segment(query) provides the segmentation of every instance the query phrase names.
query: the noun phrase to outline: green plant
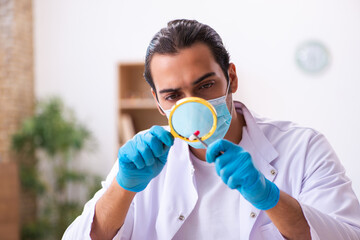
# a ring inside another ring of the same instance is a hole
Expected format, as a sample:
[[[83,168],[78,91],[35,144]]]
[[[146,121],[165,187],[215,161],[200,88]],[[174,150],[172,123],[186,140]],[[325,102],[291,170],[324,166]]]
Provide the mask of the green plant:
[[[37,104],[34,116],[24,121],[19,131],[13,135],[12,147],[18,156],[19,162],[21,186],[24,191],[30,191],[36,194],[38,199],[43,203],[41,208],[39,208],[35,222],[25,224],[22,229],[22,239],[60,239],[67,226],[81,213],[83,203],[68,196],[68,189],[71,184],[80,184],[93,192],[98,186],[89,186],[89,183],[94,183],[94,180],[99,178],[92,175],[72,168],[71,164],[75,159],[76,154],[88,144],[91,137],[89,130],[78,122],[71,111],[67,110],[62,102],[59,98],[54,97]],[[44,181],[45,176],[39,170],[39,161],[37,157],[39,152],[44,154],[48,167],[46,168],[48,179]]]

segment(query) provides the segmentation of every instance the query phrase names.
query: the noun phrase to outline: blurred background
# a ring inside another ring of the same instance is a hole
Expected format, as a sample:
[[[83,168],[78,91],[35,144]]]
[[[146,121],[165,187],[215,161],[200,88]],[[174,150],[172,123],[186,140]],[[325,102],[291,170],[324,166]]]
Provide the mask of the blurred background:
[[[56,230],[47,233],[28,223],[38,223],[40,213],[43,226],[60,225],[66,226],[80,210],[71,205],[75,200],[80,207],[100,185],[96,185],[96,179],[104,179],[116,160],[118,147],[136,132],[156,123],[166,122],[158,113],[151,99],[150,91],[142,77],[143,65],[146,48],[153,35],[169,21],[178,18],[196,19],[213,27],[221,36],[236,66],[239,79],[239,89],[234,98],[241,101],[258,114],[275,119],[288,120],[314,128],[324,134],[333,146],[353,183],[354,192],[360,197],[360,159],[358,151],[360,147],[360,93],[360,0],[310,0],[294,1],[285,0],[173,1],[76,0],[0,0],[0,239],[51,239],[50,234],[57,240]],[[24,168],[36,172],[31,177],[40,181],[30,181],[37,191],[31,191],[24,189]],[[70,213],[65,220],[53,218],[59,208]],[[94,181],[94,185],[84,184]]]

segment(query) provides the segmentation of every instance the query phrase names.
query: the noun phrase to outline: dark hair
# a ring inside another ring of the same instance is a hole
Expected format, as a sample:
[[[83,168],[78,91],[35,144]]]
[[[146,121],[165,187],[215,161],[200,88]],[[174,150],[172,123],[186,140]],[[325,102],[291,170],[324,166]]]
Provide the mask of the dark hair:
[[[190,47],[195,43],[201,42],[207,45],[210,49],[216,61],[220,66],[228,82],[229,80],[228,74],[229,62],[229,54],[224,46],[221,38],[216,31],[209,26],[201,23],[195,20],[180,19],[178,20],[174,20],[169,22],[166,27],[157,32],[151,41],[147,49],[145,61],[145,67],[144,78],[155,92],[156,94],[156,89],[152,77],[150,69],[150,64],[152,57],[155,53],[162,54],[173,54],[178,53],[179,50]]]

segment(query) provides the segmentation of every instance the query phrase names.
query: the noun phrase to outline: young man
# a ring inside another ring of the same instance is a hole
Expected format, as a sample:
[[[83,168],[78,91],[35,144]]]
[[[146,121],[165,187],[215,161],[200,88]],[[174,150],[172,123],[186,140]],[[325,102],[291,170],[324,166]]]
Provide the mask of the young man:
[[[155,35],[148,48],[145,64],[145,77],[150,85],[154,98],[158,105],[160,113],[165,114],[181,98],[194,96],[206,99],[218,110],[218,125],[213,138],[209,138],[207,150],[175,138],[164,128],[156,126],[145,132],[140,133],[120,148],[117,161],[99,192],[86,204],[83,212],[66,231],[64,239],[129,239],[328,239],[360,239],[360,210],[359,203],[351,187],[351,182],[345,175],[339,160],[324,136],[312,129],[301,127],[289,122],[272,121],[253,115],[243,104],[232,100],[232,94],[236,92],[238,83],[235,66],[229,62],[229,56],[219,35],[209,26],[191,20],[174,20]]]

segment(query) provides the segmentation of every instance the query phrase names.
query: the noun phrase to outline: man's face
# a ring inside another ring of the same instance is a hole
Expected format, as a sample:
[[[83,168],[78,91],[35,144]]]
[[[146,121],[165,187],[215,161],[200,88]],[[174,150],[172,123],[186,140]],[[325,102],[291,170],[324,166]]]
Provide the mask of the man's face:
[[[167,55],[154,54],[150,66],[152,76],[156,89],[159,103],[163,109],[168,110],[175,104],[175,102],[185,97],[199,97],[208,100],[220,97],[226,95],[227,81],[221,68],[215,60],[209,48],[204,43],[197,43],[190,47],[181,50],[175,54],[165,54]]]

